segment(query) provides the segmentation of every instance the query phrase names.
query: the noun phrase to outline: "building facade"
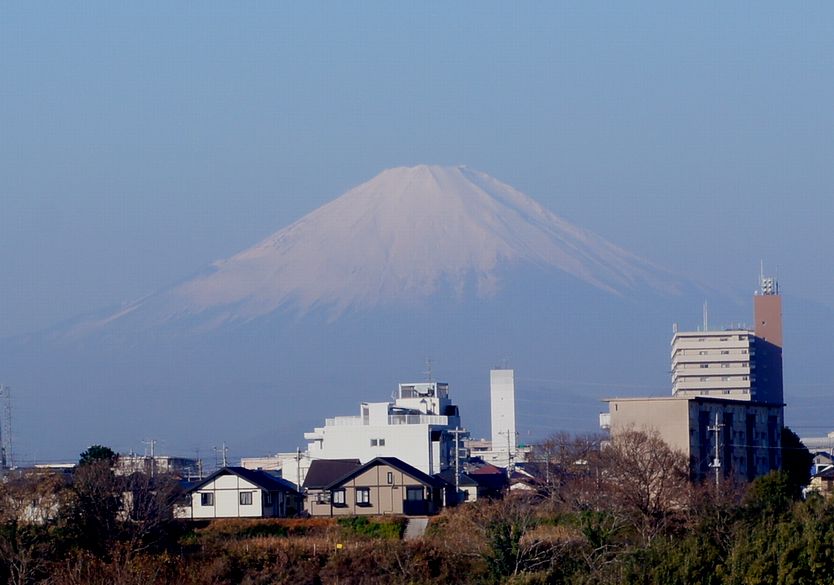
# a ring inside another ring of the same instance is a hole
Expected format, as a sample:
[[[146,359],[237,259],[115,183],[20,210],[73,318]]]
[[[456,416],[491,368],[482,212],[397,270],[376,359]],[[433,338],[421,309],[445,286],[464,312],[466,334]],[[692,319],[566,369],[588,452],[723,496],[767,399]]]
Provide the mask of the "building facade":
[[[762,275],[759,290],[754,297],[754,329],[735,328],[709,331],[705,326],[702,331],[675,332],[671,344],[672,394],[676,396],[709,396],[776,404],[782,404],[784,399],[782,376],[782,329],[781,298],[776,280]]]
[[[781,433],[784,421],[782,405],[700,396],[675,396],[670,397],[620,398],[607,399],[609,410],[601,419],[601,425],[614,435],[624,430],[644,430],[655,431],[673,448],[687,455],[693,479],[702,479],[714,473],[716,464],[722,477],[734,477],[749,480],[781,467]]]
[[[516,458],[517,442],[515,407],[514,369],[492,369],[490,373],[491,438],[491,454],[484,459],[502,467],[510,467]]]
[[[446,483],[428,475],[397,458],[389,457],[375,458],[330,484],[316,494],[308,496],[307,509],[312,516],[385,515],[423,515],[436,513],[441,507],[445,497]]]
[[[607,399],[608,411],[600,415],[600,426],[614,434],[628,429],[657,431],[665,442],[688,456],[692,478],[699,479],[718,471],[718,476],[751,479],[781,467],[781,435],[783,427],[782,336],[781,300],[776,279],[761,276],[760,289],[754,296],[754,327],[709,331],[705,323],[703,331],[675,332],[672,341],[671,359],[672,397],[617,398]]]
[[[301,497],[292,484],[264,471],[251,470],[240,467],[224,467],[190,488],[186,493],[186,503],[175,510],[176,517],[188,519],[284,517],[298,513],[301,508]]]
[[[458,408],[449,397],[449,384],[440,382],[399,383],[394,402],[364,402],[360,404],[358,415],[327,418],[324,425],[304,434],[308,442],[305,452],[278,454],[277,458],[284,478],[302,486],[311,462],[320,459],[359,459],[363,464],[378,457],[396,457],[428,475],[433,475],[454,466],[456,435],[462,440],[467,434],[460,429],[460,416]]]

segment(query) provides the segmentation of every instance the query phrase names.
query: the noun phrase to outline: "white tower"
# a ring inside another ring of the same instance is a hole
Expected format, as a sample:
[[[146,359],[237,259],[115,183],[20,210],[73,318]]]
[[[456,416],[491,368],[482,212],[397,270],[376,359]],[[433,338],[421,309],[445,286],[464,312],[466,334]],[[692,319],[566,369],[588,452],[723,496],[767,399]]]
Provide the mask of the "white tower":
[[[498,455],[497,463],[507,467],[511,467],[516,455],[517,442],[515,412],[514,369],[492,369],[490,375],[492,450]]]

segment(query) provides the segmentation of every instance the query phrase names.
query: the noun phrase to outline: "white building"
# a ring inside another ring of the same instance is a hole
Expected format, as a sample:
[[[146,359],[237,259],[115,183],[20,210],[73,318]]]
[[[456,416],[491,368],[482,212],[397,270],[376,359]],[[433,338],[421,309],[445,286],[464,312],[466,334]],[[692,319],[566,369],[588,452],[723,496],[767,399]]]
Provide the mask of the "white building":
[[[517,458],[517,441],[515,409],[514,369],[492,369],[490,373],[491,436],[491,449],[494,454],[489,462],[504,467],[509,467]]]
[[[175,517],[186,519],[285,517],[297,513],[301,508],[300,494],[294,489],[293,485],[267,472],[250,470],[240,467],[224,467],[189,489],[186,494],[186,504],[179,506],[175,509]]]
[[[751,367],[751,355],[755,356],[754,333],[743,329],[733,329],[724,331],[675,332],[672,342],[671,356],[672,378],[672,393],[676,396],[710,396],[746,400],[751,400],[751,384],[755,382],[755,365]]]
[[[305,452],[278,454],[283,479],[302,484],[311,461],[318,459],[359,459],[363,464],[377,457],[395,457],[429,475],[434,475],[454,465],[455,433],[451,432],[460,427],[459,408],[449,400],[448,384],[439,382],[399,384],[395,402],[361,402],[358,415],[327,418],[324,425],[304,434],[309,443]]]

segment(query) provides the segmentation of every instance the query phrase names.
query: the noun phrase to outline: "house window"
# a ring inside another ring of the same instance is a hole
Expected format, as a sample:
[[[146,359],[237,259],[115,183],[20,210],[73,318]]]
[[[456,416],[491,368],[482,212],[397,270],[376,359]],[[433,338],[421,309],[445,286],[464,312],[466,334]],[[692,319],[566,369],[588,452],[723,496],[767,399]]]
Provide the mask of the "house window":
[[[359,505],[369,506],[371,504],[370,499],[370,488],[356,488],[356,504]]]
[[[422,487],[407,487],[406,494],[406,499],[409,501],[420,501],[424,500],[424,493]]]
[[[700,364],[700,368],[708,368],[709,366],[709,364]]]
[[[332,493],[332,501],[335,506],[345,506],[345,492],[344,488],[339,490],[334,490]]]
[[[253,492],[249,491],[245,491],[239,493],[239,499],[240,505],[252,505],[253,497],[252,499]]]
[[[387,475],[387,483],[389,484],[393,484],[393,474],[392,472],[388,472]]]
[[[200,493],[200,502],[201,506],[214,506],[214,493]]]
[[[383,438],[381,439],[379,439],[379,446],[385,446],[385,439]]]
[[[316,494],[316,504],[329,504],[331,500],[331,493],[327,491],[324,491]],[[343,491],[342,494],[342,501],[343,499]]]
[[[378,439],[371,439],[370,442],[371,447],[375,447],[378,446]]]

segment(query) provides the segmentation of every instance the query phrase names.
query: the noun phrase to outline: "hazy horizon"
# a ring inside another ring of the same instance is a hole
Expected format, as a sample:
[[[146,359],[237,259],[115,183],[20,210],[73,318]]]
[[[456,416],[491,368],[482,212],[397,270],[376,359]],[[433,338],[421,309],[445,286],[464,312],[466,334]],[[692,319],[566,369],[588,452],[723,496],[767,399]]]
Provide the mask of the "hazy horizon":
[[[786,373],[807,386],[801,419],[806,428],[827,424],[813,400],[827,400],[832,376],[820,365],[830,360],[828,331],[813,321],[815,311],[833,312],[834,271],[827,267],[825,249],[834,249],[834,141],[830,140],[834,117],[834,6],[798,7],[779,4],[673,6],[661,2],[510,5],[496,2],[337,5],[316,3],[241,6],[209,1],[196,7],[166,3],[73,5],[46,2],[0,6],[0,263],[4,282],[0,300],[0,339],[24,335],[162,291],[221,259],[234,255],[388,168],[421,164],[466,165],[486,173],[532,197],[550,211],[632,253],[739,300],[740,315],[717,302],[715,322],[745,320],[762,259],[767,272],[778,272],[783,291],[802,312],[802,322],[786,323]],[[697,324],[706,298],[673,317],[684,326]],[[800,338],[817,352],[800,363],[789,345]],[[34,392],[9,377],[10,365],[0,379],[22,393]],[[28,441],[38,425],[22,422]],[[374,391],[383,400],[390,388]]]

